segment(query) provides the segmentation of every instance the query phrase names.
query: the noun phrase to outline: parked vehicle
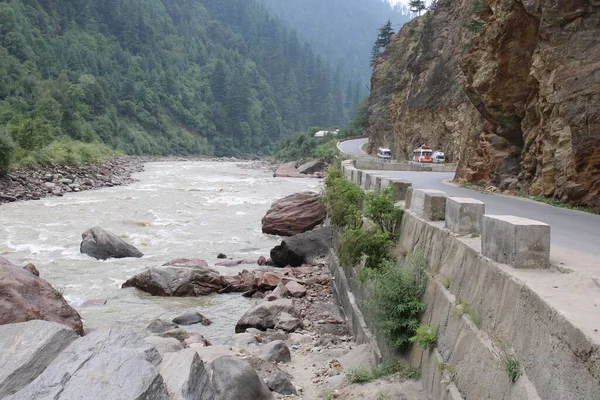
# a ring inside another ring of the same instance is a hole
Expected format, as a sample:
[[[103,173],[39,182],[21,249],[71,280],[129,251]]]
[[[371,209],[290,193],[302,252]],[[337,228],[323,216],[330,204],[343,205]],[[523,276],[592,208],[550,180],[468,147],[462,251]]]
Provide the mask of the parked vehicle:
[[[414,150],[413,155],[413,162],[424,163],[433,163],[433,151],[431,147],[424,145],[422,145],[422,146]]]
[[[442,164],[446,162],[444,153],[440,151],[435,151],[433,154],[433,162],[436,163],[442,163]]]
[[[390,149],[380,147],[377,154],[378,158],[385,160],[391,160],[392,158],[392,154]]]

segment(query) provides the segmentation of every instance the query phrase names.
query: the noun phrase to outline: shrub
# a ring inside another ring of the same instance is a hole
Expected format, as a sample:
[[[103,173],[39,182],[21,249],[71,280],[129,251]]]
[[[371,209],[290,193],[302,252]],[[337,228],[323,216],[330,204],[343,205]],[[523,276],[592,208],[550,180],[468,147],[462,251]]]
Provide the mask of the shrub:
[[[55,141],[41,149],[34,151],[22,151],[17,159],[18,166],[25,168],[37,168],[50,165],[80,165],[100,163],[112,156],[121,154],[100,143],[85,143],[65,138]]]
[[[340,171],[334,168],[330,170],[326,179],[326,188],[324,196],[324,201],[330,218],[333,224],[342,227],[352,224],[356,221],[356,214],[362,205],[364,197],[364,192],[358,187],[342,178]]]
[[[378,269],[387,258],[389,249],[392,243],[389,233],[380,231],[376,229],[365,230],[363,227],[347,229],[342,236],[339,251],[340,260],[344,265],[354,266],[358,265],[365,257],[365,268],[370,269]]]
[[[347,378],[350,383],[365,383],[387,376],[398,374],[401,378],[408,379],[418,379],[420,375],[418,369],[395,360],[393,362],[374,366],[369,369],[365,368],[356,368],[350,369],[347,373]]]
[[[14,142],[10,136],[4,132],[0,130],[0,173],[7,172],[10,168],[12,164],[14,158],[16,147]]]
[[[438,326],[420,325],[417,329],[414,336],[409,339],[411,343],[415,343],[419,347],[425,349],[430,348],[434,346],[437,340],[437,332]]]
[[[404,213],[402,209],[394,205],[394,187],[388,187],[379,194],[372,193],[368,193],[365,204],[365,216],[377,224],[382,231],[388,233],[392,239],[396,237],[398,233],[397,231]]]
[[[410,344],[410,338],[414,336],[419,326],[419,319],[426,306],[421,300],[426,284],[425,257],[420,255],[413,255],[405,260],[404,265],[397,265],[393,262],[389,261],[382,263],[377,274],[367,283],[367,292],[369,296],[367,303],[367,311],[372,318],[376,328],[395,348],[404,349]]]

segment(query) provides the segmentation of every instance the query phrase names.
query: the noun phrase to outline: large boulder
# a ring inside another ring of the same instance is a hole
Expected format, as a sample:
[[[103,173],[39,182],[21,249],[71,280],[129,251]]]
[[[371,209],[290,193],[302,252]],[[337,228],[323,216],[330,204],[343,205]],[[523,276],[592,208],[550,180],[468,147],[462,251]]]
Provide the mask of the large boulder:
[[[270,252],[271,259],[276,267],[284,267],[289,265],[295,267],[305,264],[309,264],[313,265],[325,263],[327,256],[332,245],[333,231],[331,227],[327,227],[293,236],[282,241],[280,245],[274,247]]]
[[[279,371],[274,371],[268,379],[267,382],[267,386],[273,391],[280,394],[288,396],[289,395],[297,395],[297,392],[294,386],[290,380],[283,372]]]
[[[95,330],[86,336],[75,341],[60,354],[44,371],[41,375],[26,387],[8,398],[12,400],[24,400],[45,399],[66,400],[84,398],[90,400],[123,399],[140,399],[166,400],[170,398],[161,376],[156,368],[162,359],[157,350],[149,344],[129,325],[117,325],[112,327]]]
[[[287,314],[297,316],[297,312],[294,307],[294,302],[290,299],[282,299],[268,302],[262,302],[253,307],[244,314],[237,323],[235,329],[236,334],[244,332],[249,328],[254,328],[265,331],[265,330],[275,328],[283,314]]]
[[[273,361],[281,363],[289,363],[291,360],[291,354],[289,349],[285,343],[281,340],[274,340],[265,345],[258,353],[258,357],[264,360],[269,361]]]
[[[212,382],[217,394],[219,400],[272,400],[273,397],[269,389],[249,363],[229,356],[223,356],[216,359],[212,362]]]
[[[306,192],[302,192],[287,196],[273,203],[271,207],[262,220],[262,233],[273,234],[283,236],[291,236],[308,231],[320,224],[326,219],[326,210],[318,193]]]
[[[0,398],[3,398],[20,390],[32,381],[69,345],[78,338],[77,334],[70,328],[64,325],[40,320],[33,320],[27,322],[0,326]]]
[[[60,291],[54,288],[46,281],[35,275],[28,270],[15,265],[0,256],[0,292],[1,296],[0,307],[0,325],[23,322],[34,320],[43,320],[60,323],[69,326],[79,334],[83,335],[83,327],[80,315],[66,302]]]
[[[274,177],[291,177],[293,178],[304,177],[304,175],[300,174],[296,167],[296,162],[291,162],[283,164],[276,169],[274,173]]]
[[[206,326],[210,325],[212,322],[207,318],[198,312],[196,311],[187,311],[173,319],[173,323],[186,326],[201,323]]]
[[[326,166],[326,164],[322,159],[318,159],[316,160],[308,161],[297,168],[298,172],[302,174],[306,174],[310,175],[314,174],[318,172],[323,172]]]
[[[143,254],[139,250],[116,235],[99,227],[94,227],[82,233],[82,241],[80,245],[80,252],[97,259],[104,260],[110,258],[143,257]]]
[[[170,399],[177,400],[218,400],[216,393],[210,381],[209,373],[206,369],[203,361],[194,349],[187,349],[180,352],[166,355],[159,368],[162,376],[171,395]]]
[[[152,295],[168,297],[171,296],[201,296],[210,294],[218,291],[222,288],[220,276],[218,272],[212,269],[205,267],[178,266],[174,266],[152,267],[136,275],[125,282],[122,286],[124,288],[131,287],[135,287]]]

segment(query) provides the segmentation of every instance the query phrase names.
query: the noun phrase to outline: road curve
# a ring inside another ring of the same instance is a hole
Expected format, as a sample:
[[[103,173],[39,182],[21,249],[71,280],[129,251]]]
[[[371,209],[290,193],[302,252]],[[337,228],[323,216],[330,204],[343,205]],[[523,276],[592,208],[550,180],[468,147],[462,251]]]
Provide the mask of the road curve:
[[[368,142],[368,138],[362,138],[360,139],[355,139],[342,142],[338,142],[338,149],[343,153],[355,157],[359,158],[368,157],[372,157],[366,153],[361,149],[362,145]]]
[[[473,190],[463,188],[447,182],[454,178],[454,173],[387,171],[370,171],[380,175],[398,179],[410,180],[415,188],[423,188],[441,190],[453,197],[463,197],[474,198],[486,203],[486,214],[505,215],[513,215],[543,222],[551,225],[551,239],[553,248],[557,246],[593,257],[595,263],[600,269],[600,216],[582,212],[552,206],[518,197],[483,193]],[[366,139],[358,139],[341,143],[343,149],[353,150],[358,148],[368,140]]]

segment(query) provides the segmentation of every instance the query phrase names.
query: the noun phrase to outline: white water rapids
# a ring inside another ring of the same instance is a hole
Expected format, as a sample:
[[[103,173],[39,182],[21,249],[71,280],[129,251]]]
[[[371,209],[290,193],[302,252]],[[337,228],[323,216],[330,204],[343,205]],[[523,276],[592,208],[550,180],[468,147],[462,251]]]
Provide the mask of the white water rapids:
[[[238,168],[235,163],[217,162],[158,162],[145,164],[145,171],[133,176],[139,181],[130,185],[46,198],[41,200],[7,204],[0,207],[0,255],[18,265],[33,263],[40,270],[40,276],[64,292],[64,297],[81,315],[86,330],[121,322],[132,322],[144,328],[156,318],[170,319],[189,309],[197,309],[214,322],[211,326],[195,328],[213,343],[224,343],[233,334],[236,321],[254,302],[237,294],[215,295],[199,298],[172,298],[154,297],[132,288],[120,289],[124,281],[147,267],[158,266],[174,258],[203,258],[213,267],[220,251],[233,259],[268,257],[270,249],[282,239],[261,233],[261,219],[274,200],[299,191],[320,191],[321,180],[311,179],[273,178],[270,171]],[[100,226],[122,237],[146,255],[140,259],[118,259],[99,261],[79,253],[82,232],[94,226]],[[243,265],[235,268],[215,267],[221,274],[235,274],[243,269],[256,269],[257,265]],[[108,301],[105,306],[82,307],[84,301],[103,298]]]

